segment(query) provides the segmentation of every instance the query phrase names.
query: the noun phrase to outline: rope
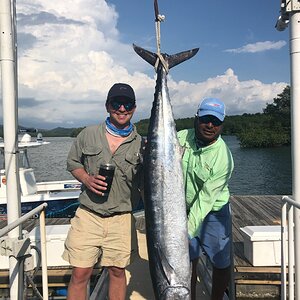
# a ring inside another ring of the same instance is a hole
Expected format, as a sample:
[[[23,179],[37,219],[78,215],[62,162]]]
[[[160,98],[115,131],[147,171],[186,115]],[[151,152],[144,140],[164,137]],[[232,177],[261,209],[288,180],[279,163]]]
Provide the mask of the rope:
[[[168,74],[169,71],[168,64],[167,62],[162,55],[161,52],[160,47],[161,49],[161,45],[160,38],[161,40],[160,29],[160,23],[164,21],[165,20],[165,16],[159,14],[158,4],[157,0],[154,0],[155,21],[156,29],[156,34],[157,52],[157,59],[154,67],[157,73],[157,69],[160,61]]]

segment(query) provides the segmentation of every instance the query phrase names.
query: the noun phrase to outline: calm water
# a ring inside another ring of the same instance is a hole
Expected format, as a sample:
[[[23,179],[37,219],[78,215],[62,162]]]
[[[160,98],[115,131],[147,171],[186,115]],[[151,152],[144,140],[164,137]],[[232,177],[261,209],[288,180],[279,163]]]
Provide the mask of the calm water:
[[[273,194],[291,194],[292,187],[291,170],[291,158],[290,147],[284,147],[268,149],[243,149],[239,147],[238,140],[233,136],[225,136],[224,138],[232,152],[235,163],[235,168],[230,183],[230,190],[232,194],[246,195]],[[73,138],[45,138],[50,144],[36,148],[30,149],[29,156],[31,162],[31,166],[35,169],[36,181],[44,181],[70,179],[73,177],[66,171],[66,157],[73,141]]]
[[[283,147],[264,149],[246,149],[240,148],[238,140],[233,136],[225,136],[224,139],[232,152],[235,164],[235,168],[230,183],[230,190],[232,194],[249,195],[271,194],[275,195],[292,194],[291,147]]]

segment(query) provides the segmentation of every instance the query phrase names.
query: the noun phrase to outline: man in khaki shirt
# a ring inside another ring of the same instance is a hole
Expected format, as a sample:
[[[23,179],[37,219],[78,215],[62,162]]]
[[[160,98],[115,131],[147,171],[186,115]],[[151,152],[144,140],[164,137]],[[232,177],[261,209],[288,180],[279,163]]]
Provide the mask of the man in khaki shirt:
[[[133,217],[131,212],[140,199],[140,191],[142,172],[141,143],[142,139],[130,121],[136,108],[136,101],[134,91],[127,83],[115,83],[108,92],[106,107],[109,116],[103,124],[87,127],[80,133],[72,146],[68,156],[67,167],[74,177],[82,183],[82,191],[79,197],[80,205],[76,212],[75,216],[71,221],[71,227],[66,241],[63,256],[73,267],[72,275],[68,289],[68,300],[80,300],[86,299],[87,287],[94,266],[100,259],[100,264],[108,269],[109,277],[109,300],[125,299],[126,291],[126,282],[125,269],[138,254],[137,240]],[[99,175],[100,164],[108,164],[114,165],[114,176],[109,193],[104,193],[107,189],[106,177]]]

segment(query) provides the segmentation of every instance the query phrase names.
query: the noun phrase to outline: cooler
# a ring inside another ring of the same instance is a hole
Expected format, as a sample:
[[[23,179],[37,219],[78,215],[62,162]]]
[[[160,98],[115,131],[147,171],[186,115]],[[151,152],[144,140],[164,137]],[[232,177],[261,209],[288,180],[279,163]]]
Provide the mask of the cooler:
[[[66,239],[70,225],[69,224],[65,225],[46,225],[46,234],[47,256],[47,267],[62,266],[69,266],[69,263],[67,261],[63,260],[61,256],[64,250],[64,243]],[[35,227],[29,234],[32,244],[36,246],[40,249],[40,234],[39,227]],[[32,250],[34,257],[36,252]],[[34,263],[36,265],[36,259]]]
[[[64,250],[64,244],[70,225],[47,225],[46,228],[47,265],[48,267],[61,266],[69,266],[69,263],[63,260],[61,256]],[[31,245],[40,248],[40,236],[39,227],[35,227],[28,235],[31,241]],[[9,269],[9,260],[8,256],[4,256],[0,255],[0,269]],[[33,249],[31,249],[31,253],[33,257],[33,265],[36,266],[37,260],[37,252]]]
[[[244,254],[245,256],[253,266],[281,266],[281,226],[275,225],[273,226],[247,226],[239,229],[242,231],[242,235],[244,239]]]

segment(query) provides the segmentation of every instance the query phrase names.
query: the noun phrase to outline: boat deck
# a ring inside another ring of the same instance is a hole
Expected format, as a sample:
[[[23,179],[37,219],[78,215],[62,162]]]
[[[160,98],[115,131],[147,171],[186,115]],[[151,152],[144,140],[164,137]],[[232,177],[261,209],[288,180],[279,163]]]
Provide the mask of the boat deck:
[[[244,257],[243,238],[240,229],[242,227],[256,225],[280,225],[281,211],[281,196],[235,196],[231,196],[233,223],[234,267],[234,275],[235,287],[237,298],[255,296],[261,298],[265,295],[279,297],[280,291],[280,266],[272,267],[255,267]],[[144,225],[144,219],[141,214],[141,217],[137,217],[137,225],[141,259],[128,268],[127,274],[128,280],[128,299],[154,299],[148,267]],[[48,270],[49,278],[49,287],[65,287],[69,282],[71,271],[67,266],[63,268],[52,268]],[[0,271],[0,290],[8,287],[8,271]],[[46,225],[64,224],[68,223],[70,219],[46,219]],[[199,285],[198,296],[201,292],[201,300],[208,296],[202,281]],[[30,220],[25,223],[24,228],[29,231],[34,227],[38,220]],[[0,221],[0,229],[6,225],[6,221]],[[95,270],[96,275],[99,270]]]

